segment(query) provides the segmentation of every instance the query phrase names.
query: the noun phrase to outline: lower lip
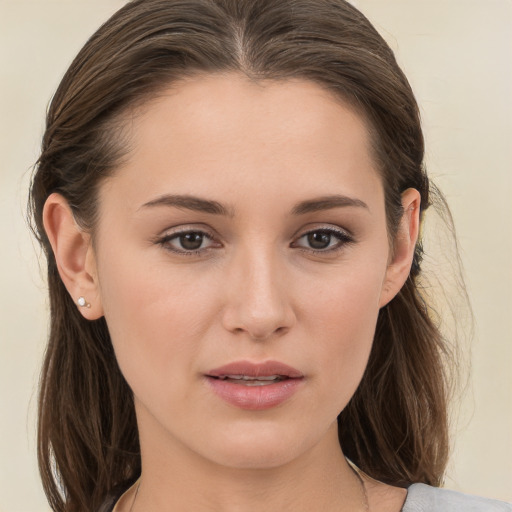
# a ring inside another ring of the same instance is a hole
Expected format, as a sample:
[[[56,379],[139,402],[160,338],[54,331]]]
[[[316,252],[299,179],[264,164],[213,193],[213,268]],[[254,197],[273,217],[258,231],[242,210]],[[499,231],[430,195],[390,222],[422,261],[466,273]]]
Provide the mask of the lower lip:
[[[249,410],[265,410],[279,405],[287,400],[297,391],[303,380],[302,378],[292,378],[269,384],[258,386],[249,386],[215,378],[207,377],[207,381],[213,390],[217,395],[228,403],[239,408]]]

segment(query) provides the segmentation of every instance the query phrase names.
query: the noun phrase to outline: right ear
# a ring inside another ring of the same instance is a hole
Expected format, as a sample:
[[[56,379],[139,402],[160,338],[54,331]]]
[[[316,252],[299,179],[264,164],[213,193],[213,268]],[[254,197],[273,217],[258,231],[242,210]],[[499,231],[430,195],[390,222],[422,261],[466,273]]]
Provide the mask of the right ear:
[[[52,193],[46,200],[43,211],[43,224],[53,250],[59,274],[68,292],[84,317],[90,320],[95,320],[104,315],[100,297],[96,263],[90,234],[80,228],[77,223],[66,199],[58,193]],[[82,296],[85,300],[85,305],[81,306],[78,301]]]

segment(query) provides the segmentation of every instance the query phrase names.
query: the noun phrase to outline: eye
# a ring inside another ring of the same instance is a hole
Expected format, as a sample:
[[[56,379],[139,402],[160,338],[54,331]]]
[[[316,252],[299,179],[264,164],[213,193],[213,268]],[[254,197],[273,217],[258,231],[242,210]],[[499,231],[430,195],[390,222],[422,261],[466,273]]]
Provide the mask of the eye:
[[[209,234],[198,230],[190,230],[166,235],[158,241],[163,247],[171,251],[184,254],[196,254],[207,250],[214,247],[220,247],[220,244],[216,243]]]
[[[328,252],[340,249],[345,245],[353,242],[353,238],[349,234],[344,231],[332,228],[323,228],[310,231],[304,234],[295,241],[292,245],[294,247],[298,247],[311,250],[313,252]]]

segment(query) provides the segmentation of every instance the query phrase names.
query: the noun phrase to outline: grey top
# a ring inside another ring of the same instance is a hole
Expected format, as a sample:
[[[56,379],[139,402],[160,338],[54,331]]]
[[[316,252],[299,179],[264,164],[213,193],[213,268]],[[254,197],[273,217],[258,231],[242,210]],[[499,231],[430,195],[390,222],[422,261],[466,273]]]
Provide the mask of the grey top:
[[[432,487],[424,484],[412,484],[408,489],[407,498],[403,507],[402,512],[512,512],[512,504],[507,503],[500,501],[474,496],[449,490]]]
[[[401,512],[512,512],[512,505],[505,502],[473,496],[449,490],[432,487],[424,484],[412,484],[408,489],[407,497]],[[124,490],[112,494],[103,504],[97,512],[112,512],[115,504]]]

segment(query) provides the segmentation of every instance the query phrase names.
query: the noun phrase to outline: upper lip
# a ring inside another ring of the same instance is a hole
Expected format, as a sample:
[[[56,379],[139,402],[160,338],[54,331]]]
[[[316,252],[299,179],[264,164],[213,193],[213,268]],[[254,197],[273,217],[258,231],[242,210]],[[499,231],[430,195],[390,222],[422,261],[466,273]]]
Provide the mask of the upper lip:
[[[268,361],[257,363],[249,361],[236,361],[211,370],[207,372],[206,376],[219,378],[221,377],[237,375],[257,378],[258,377],[280,376],[290,378],[301,378],[304,376],[302,372],[290,366],[278,361]]]

